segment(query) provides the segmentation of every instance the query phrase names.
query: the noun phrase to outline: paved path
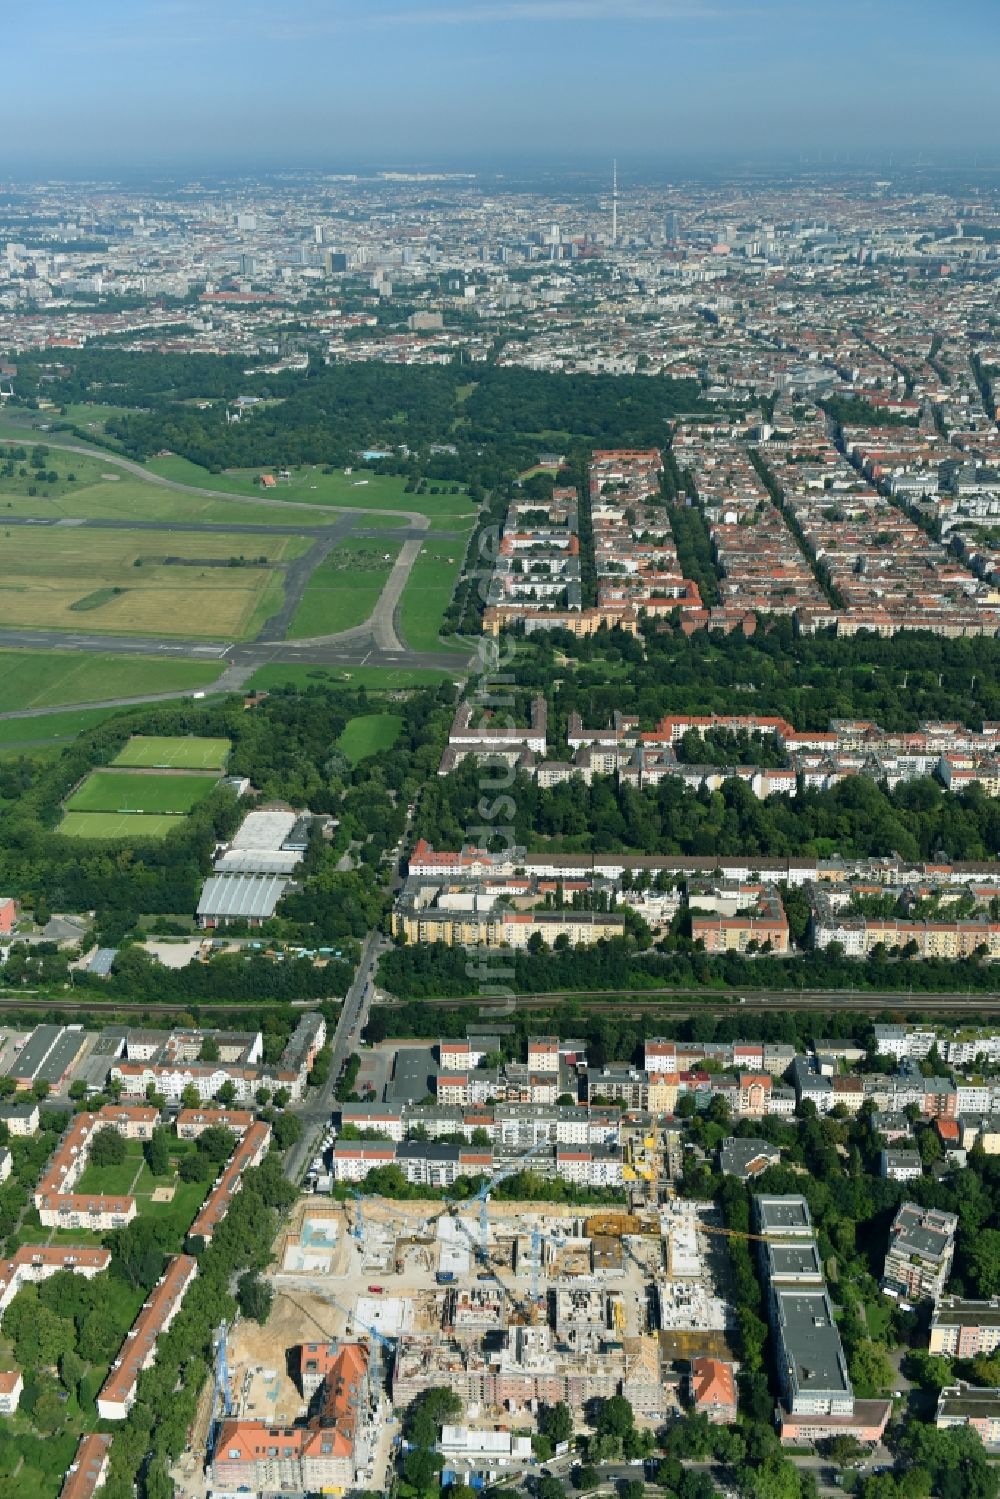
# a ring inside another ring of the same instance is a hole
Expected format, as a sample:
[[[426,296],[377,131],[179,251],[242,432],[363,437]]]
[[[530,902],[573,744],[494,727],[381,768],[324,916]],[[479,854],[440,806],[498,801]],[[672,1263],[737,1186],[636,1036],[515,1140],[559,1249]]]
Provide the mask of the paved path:
[[[189,495],[247,505],[288,511],[292,507],[309,512],[343,515],[345,511],[352,513],[373,513],[361,504],[357,506],[336,506],[272,498],[260,495],[245,495],[187,484],[155,473],[143,465],[101,448],[59,441],[59,433],[39,438],[0,438],[0,451],[4,442],[28,446],[58,447],[62,451],[70,452],[104,461],[152,484]],[[429,527],[429,518],[420,512],[374,506],[382,514],[405,516],[411,524],[424,531]]]
[[[178,533],[295,534],[314,539],[308,553],[286,565],[283,603],[252,642],[207,641],[201,638],[170,639],[28,628],[0,628],[0,648],[126,655],[220,662],[220,678],[203,690],[214,693],[240,690],[258,667],[271,664],[437,669],[465,676],[470,658],[462,651],[412,651],[400,637],[398,623],[400,600],[430,523],[428,517],[413,511],[389,510],[380,513],[403,517],[408,525],[384,530],[356,525],[365,511],[346,507],[303,505],[262,496],[243,496],[199,486],[191,486],[153,473],[131,460],[93,448],[58,441],[58,433],[46,445],[104,460],[161,487],[187,494],[285,512],[284,524],[219,522],[13,517],[0,521],[0,529],[30,526]],[[352,536],[402,542],[399,555],[369,618],[361,624],[333,635],[291,640],[286,635],[313,573],[338,542]],[[114,707],[183,699],[191,693],[173,690],[1,713],[0,718],[40,717],[61,708]],[[309,523],[309,513],[335,515],[331,524]],[[23,438],[24,445],[40,445],[43,439]],[[446,538],[453,533],[435,532],[436,538]]]

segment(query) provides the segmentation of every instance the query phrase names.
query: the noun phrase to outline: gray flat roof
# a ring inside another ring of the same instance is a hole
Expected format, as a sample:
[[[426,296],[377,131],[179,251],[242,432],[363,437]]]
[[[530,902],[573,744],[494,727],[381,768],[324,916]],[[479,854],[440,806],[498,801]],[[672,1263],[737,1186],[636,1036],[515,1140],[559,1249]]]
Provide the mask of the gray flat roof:
[[[789,1276],[816,1275],[822,1278],[823,1270],[817,1246],[812,1240],[792,1243],[775,1243],[767,1246],[767,1255],[771,1279]]]
[[[435,1060],[433,1046],[402,1047],[397,1050],[392,1078],[386,1084],[386,1099],[390,1102],[420,1102],[433,1088],[432,1081],[439,1070]]]
[[[60,1034],[62,1028],[55,1025],[40,1025],[33,1031],[8,1071],[14,1076],[34,1079],[39,1068]]]
[[[759,1225],[763,1233],[779,1235],[786,1232],[793,1232],[797,1234],[812,1233],[812,1223],[805,1197],[790,1194],[777,1196],[760,1196],[755,1199]]]
[[[839,1334],[825,1289],[808,1290],[773,1288],[786,1357],[794,1371],[795,1382],[799,1390],[810,1393],[826,1392],[851,1393],[851,1388]]]
[[[40,1078],[52,1083],[58,1082],[66,1072],[81,1049],[86,1035],[80,1031],[66,1031],[59,1038],[49,1052],[36,1074]]]
[[[198,916],[261,919],[270,917],[289,882],[286,878],[275,875],[214,875],[206,878],[197,910]]]
[[[932,1320],[933,1325],[967,1327],[1000,1327],[1000,1302],[959,1300],[939,1302]]]

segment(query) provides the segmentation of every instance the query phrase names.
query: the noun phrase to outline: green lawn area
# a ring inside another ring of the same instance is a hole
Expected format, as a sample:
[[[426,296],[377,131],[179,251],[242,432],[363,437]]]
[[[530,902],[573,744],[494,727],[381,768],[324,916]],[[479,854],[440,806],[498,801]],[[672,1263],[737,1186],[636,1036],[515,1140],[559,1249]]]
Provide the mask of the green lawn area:
[[[361,624],[370,616],[399,554],[400,543],[357,538],[338,545],[312,574],[289,629],[289,638],[305,638],[336,633]]]
[[[98,769],[92,772],[65,804],[68,812],[99,813],[162,813],[185,814],[207,796],[219,781],[215,773],[156,774]]]
[[[397,714],[382,713],[361,716],[350,720],[337,740],[337,746],[354,766],[367,757],[391,747],[397,738],[403,722]]]
[[[177,816],[117,813],[75,812],[66,812],[55,831],[64,836],[91,839],[129,839],[161,838],[178,826]]]
[[[20,751],[36,753],[39,747],[50,747],[55,751],[81,734],[122,711],[120,708],[98,708],[55,712],[34,717],[0,720],[0,753],[8,751],[15,753]]]
[[[865,1303],[865,1309],[866,1321],[870,1338],[874,1341],[884,1341],[886,1332],[891,1318],[891,1308],[887,1303],[881,1300]]]
[[[405,586],[400,603],[400,633],[405,643],[414,651],[431,651],[450,648],[439,640],[439,633],[445,612],[450,602],[464,560],[465,542],[430,538],[424,542]]]
[[[149,1194],[156,1185],[165,1185],[163,1181],[152,1178],[145,1165],[137,1189],[137,1209],[140,1216],[156,1217],[170,1224],[175,1236],[176,1246],[180,1248],[187,1231],[209,1190],[212,1183],[176,1181],[173,1199],[169,1202],[153,1202]]]
[[[231,747],[229,739],[191,736],[155,736],[133,735],[111,764],[133,767],[223,770]]]
[[[269,690],[283,686],[293,686],[303,689],[316,685],[354,690],[362,686],[371,691],[400,691],[438,685],[442,682],[457,680],[458,666],[454,673],[436,669],[377,667],[353,667],[348,670],[296,664],[273,664],[258,668],[245,685],[247,690]]]
[[[277,534],[201,533],[197,535],[151,530],[22,527],[5,529],[1,540],[3,565],[0,574],[0,624],[16,627],[36,627],[162,636],[191,635],[232,639],[254,635],[261,622],[280,605],[284,577],[279,567],[308,550],[307,538]]]
[[[75,1189],[79,1193],[86,1194],[93,1193],[120,1196],[128,1194],[139,1169],[139,1163],[134,1156],[127,1156],[124,1161],[116,1165],[99,1166],[89,1163],[86,1167]]]
[[[303,502],[282,507],[240,503],[240,490],[230,499],[225,498],[229,485],[213,483],[215,476],[188,464],[189,473],[179,481],[205,488],[222,489],[222,495],[215,498],[175,491],[120,466],[112,455],[67,453],[59,449],[59,441],[74,443],[79,439],[68,433],[49,435],[28,429],[24,433],[25,440],[42,441],[51,448],[46,471],[59,475],[54,483],[39,479],[31,463],[18,460],[13,478],[0,477],[0,525],[6,516],[33,516],[56,520],[68,518],[223,522],[289,525],[300,521],[311,526],[337,522],[341,517],[333,513],[326,515]],[[11,428],[0,423],[0,465],[4,460],[4,441],[17,445]],[[364,518],[367,525],[399,524],[395,517],[376,515]],[[22,480],[20,469],[28,470]]]
[[[133,656],[95,655],[66,652],[43,652],[16,650],[0,650],[0,712],[94,701],[162,692],[198,690],[217,680],[223,668],[220,662],[191,662]]]
[[[347,474],[339,470],[326,475],[320,466],[304,466],[293,470],[290,481],[278,481],[274,490],[262,490],[257,478],[262,471],[277,475],[277,469],[231,470],[215,475],[181,457],[151,458],[146,465],[149,471],[185,484],[214,489],[240,495],[265,494],[269,497],[316,505],[327,505],[377,511],[391,509],[421,513],[430,516],[470,516],[475,508],[465,492],[429,494],[405,493],[406,479],[359,469]],[[433,486],[450,492],[452,485]]]

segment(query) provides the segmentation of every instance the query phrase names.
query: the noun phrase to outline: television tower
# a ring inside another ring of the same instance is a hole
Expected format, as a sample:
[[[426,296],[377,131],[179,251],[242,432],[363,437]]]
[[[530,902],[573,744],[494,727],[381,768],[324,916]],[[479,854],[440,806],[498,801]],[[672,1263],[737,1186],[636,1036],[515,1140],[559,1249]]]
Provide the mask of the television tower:
[[[618,234],[617,222],[618,214],[617,159],[613,163],[612,217],[611,238],[611,243],[612,247],[616,246]]]

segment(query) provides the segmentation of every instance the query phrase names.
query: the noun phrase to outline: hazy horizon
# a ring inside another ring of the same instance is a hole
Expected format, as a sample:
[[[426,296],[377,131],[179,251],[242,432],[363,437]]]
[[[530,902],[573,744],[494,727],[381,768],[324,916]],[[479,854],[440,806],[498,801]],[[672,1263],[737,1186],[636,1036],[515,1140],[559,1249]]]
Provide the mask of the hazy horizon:
[[[372,0],[285,0],[281,8],[244,0],[39,0],[32,8],[5,13],[6,71],[0,106],[0,178],[268,172],[286,169],[345,171],[394,165],[416,169],[495,170],[499,155],[526,170],[554,161],[568,170],[618,157],[661,170],[722,162],[876,165],[895,155],[903,162],[1000,163],[1000,101],[994,80],[1000,53],[1000,12],[994,0],[957,0],[946,16],[927,0],[883,0],[876,6],[853,0],[825,9],[805,0]]]

